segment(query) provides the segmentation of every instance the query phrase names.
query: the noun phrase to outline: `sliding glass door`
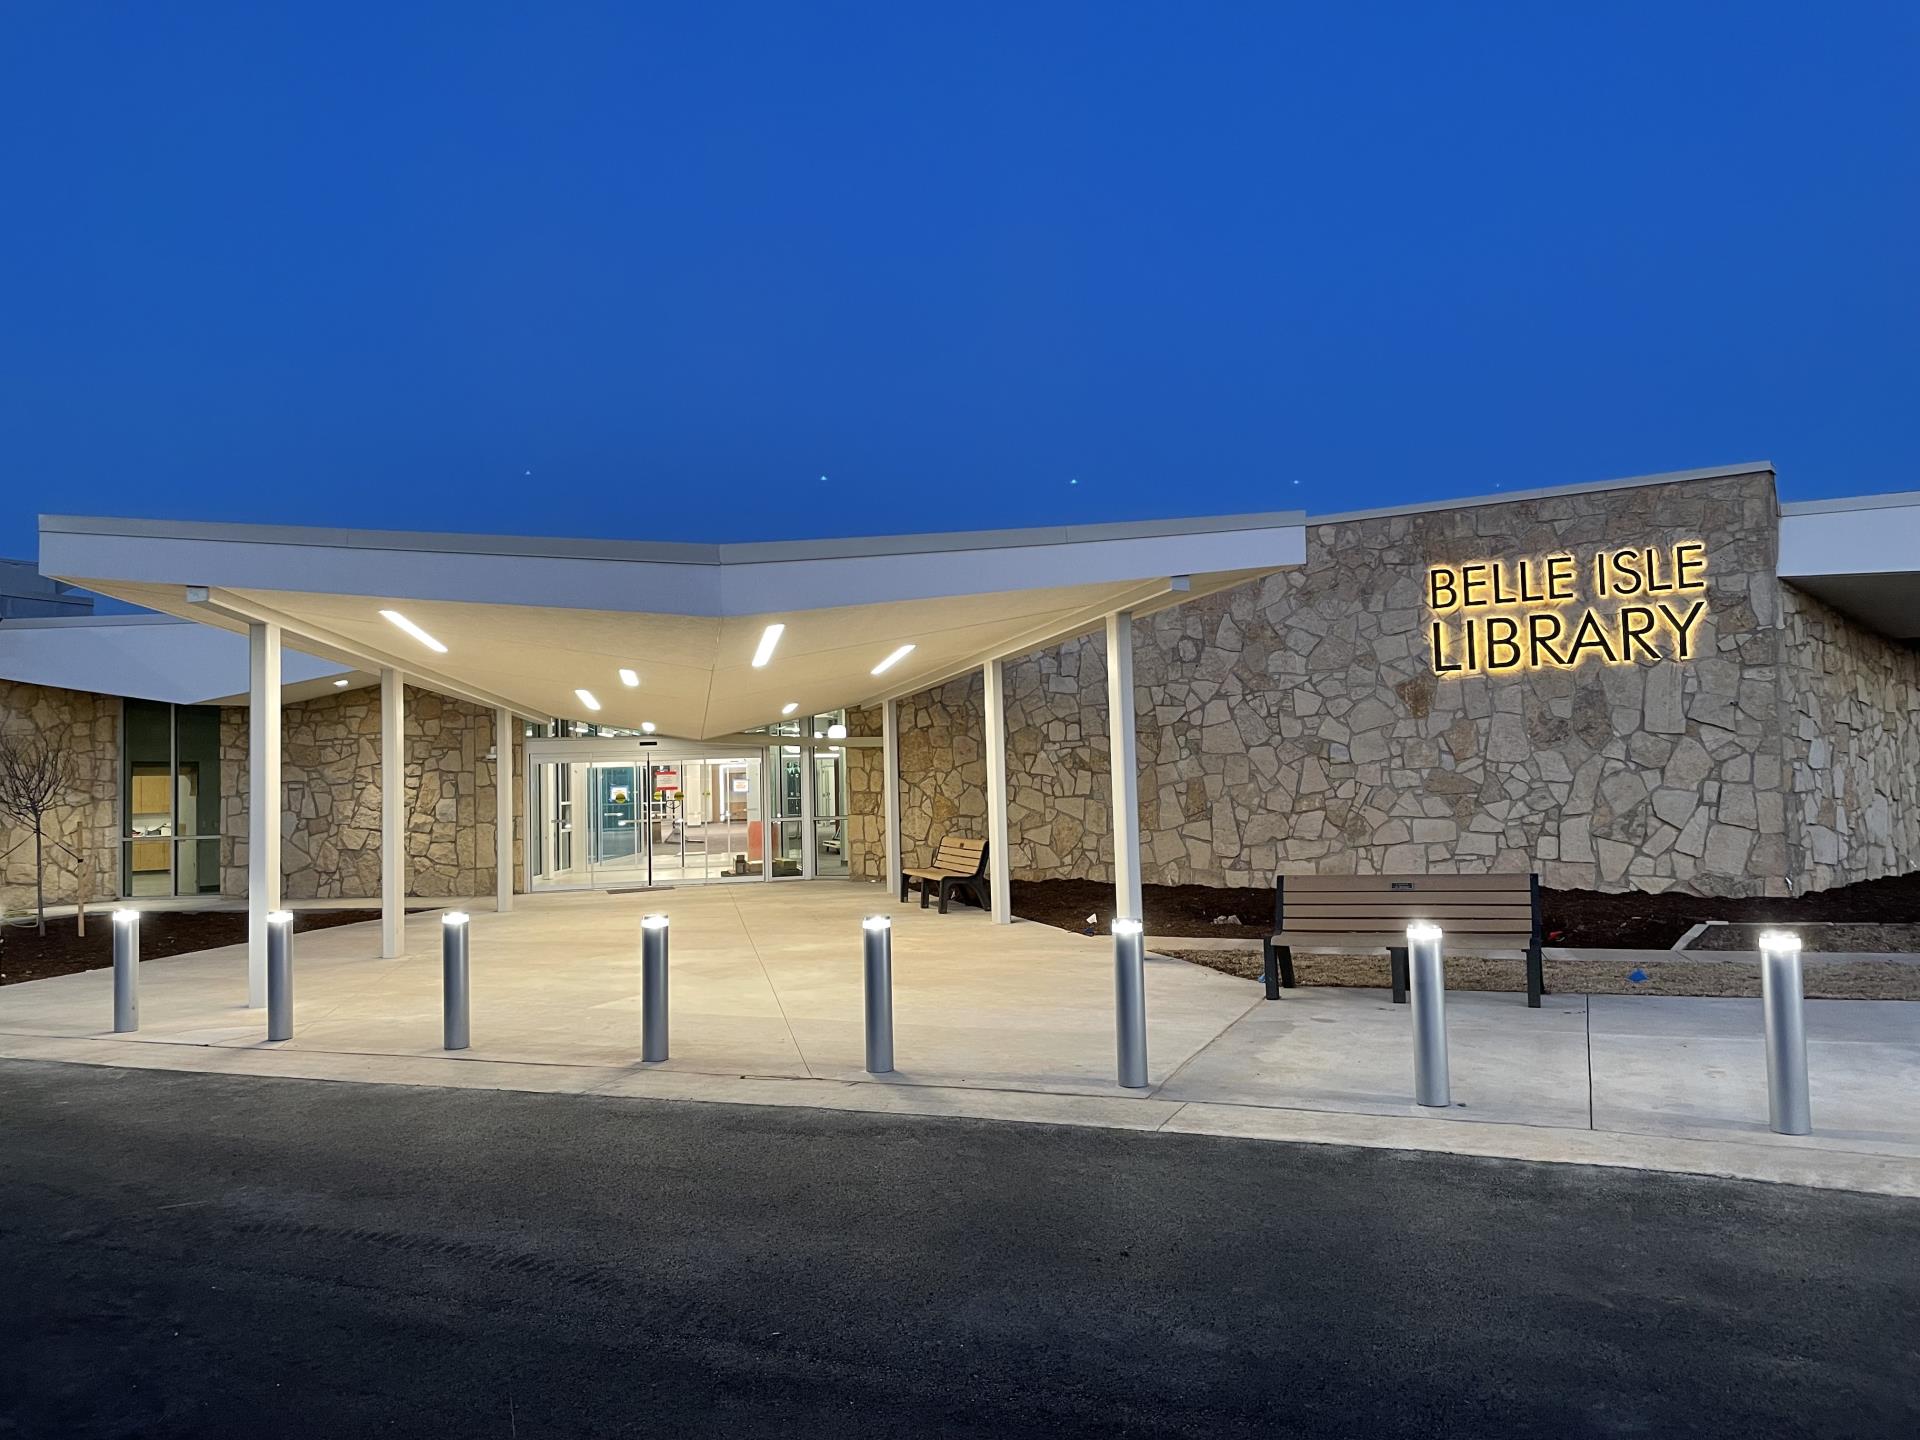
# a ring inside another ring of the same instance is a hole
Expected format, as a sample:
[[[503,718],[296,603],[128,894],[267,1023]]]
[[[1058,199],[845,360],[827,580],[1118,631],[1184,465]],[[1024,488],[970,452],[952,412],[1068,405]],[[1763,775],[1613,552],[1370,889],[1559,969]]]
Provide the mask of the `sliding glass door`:
[[[767,834],[763,793],[764,754],[756,750],[735,756],[659,757],[631,760],[536,761],[529,766],[528,795],[542,842],[530,865],[534,889],[620,888],[759,879],[765,877]]]

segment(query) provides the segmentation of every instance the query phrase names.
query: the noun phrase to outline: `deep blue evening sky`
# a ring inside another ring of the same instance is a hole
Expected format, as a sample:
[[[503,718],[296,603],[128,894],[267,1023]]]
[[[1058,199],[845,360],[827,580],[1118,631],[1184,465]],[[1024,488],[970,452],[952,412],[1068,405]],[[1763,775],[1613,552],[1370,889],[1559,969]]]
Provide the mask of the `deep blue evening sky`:
[[[1030,5],[94,5],[12,4],[0,21],[0,130],[6,202],[0,233],[0,553],[31,554],[36,511],[688,539],[760,538],[1290,508],[1331,509],[1771,458],[1790,498],[1920,486],[1920,6],[1733,5],[1443,7]]]

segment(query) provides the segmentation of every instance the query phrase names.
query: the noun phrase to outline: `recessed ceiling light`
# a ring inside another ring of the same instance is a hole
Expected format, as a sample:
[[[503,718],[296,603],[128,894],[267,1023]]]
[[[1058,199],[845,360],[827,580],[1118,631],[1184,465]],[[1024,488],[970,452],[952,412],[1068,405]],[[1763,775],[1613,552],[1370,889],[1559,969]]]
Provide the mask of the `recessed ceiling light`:
[[[877,676],[887,671],[916,648],[914,644],[909,643],[898,647],[872,669],[871,674]]]
[[[798,709],[798,702],[788,702],[782,709],[780,713],[783,717],[791,715]]]
[[[389,609],[384,609],[379,612],[382,617],[436,653],[447,654],[447,647],[412,621],[397,611]]]
[[[346,688],[350,682],[348,678],[343,678],[333,681],[334,688]]]
[[[589,691],[582,688],[577,688],[574,693],[580,701],[588,710],[598,712],[601,708],[600,701]]]
[[[762,668],[768,664],[785,628],[783,623],[773,623],[765,628],[751,663],[754,668]]]
[[[656,726],[654,722],[648,721],[643,721],[641,725],[642,732],[646,734],[651,734],[655,732]]]
[[[622,684],[630,688],[637,687],[640,683],[640,677],[632,668],[622,668],[617,672]]]

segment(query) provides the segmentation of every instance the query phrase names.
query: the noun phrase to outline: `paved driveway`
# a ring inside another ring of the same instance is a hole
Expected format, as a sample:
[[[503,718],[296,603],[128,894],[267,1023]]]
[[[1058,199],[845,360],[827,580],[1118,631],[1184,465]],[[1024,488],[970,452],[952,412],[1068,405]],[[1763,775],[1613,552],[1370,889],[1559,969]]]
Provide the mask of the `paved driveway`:
[[[0,1062],[0,1435],[149,1437],[430,1435],[1039,1436],[1902,1436],[1920,1433],[1913,1365],[1920,1300],[1920,1201],[1634,1172],[1104,1130]]]

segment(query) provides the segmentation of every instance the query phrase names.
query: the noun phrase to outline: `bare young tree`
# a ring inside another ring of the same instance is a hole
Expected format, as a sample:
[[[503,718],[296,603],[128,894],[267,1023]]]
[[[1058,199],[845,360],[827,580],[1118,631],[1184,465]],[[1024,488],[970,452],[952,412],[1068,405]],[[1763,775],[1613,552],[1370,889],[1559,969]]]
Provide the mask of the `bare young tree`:
[[[37,734],[0,734],[0,813],[32,830],[35,863],[37,934],[46,934],[44,882],[44,854],[47,817],[68,802],[73,786],[73,768],[68,751]],[[75,852],[56,838],[53,843],[70,854]]]

